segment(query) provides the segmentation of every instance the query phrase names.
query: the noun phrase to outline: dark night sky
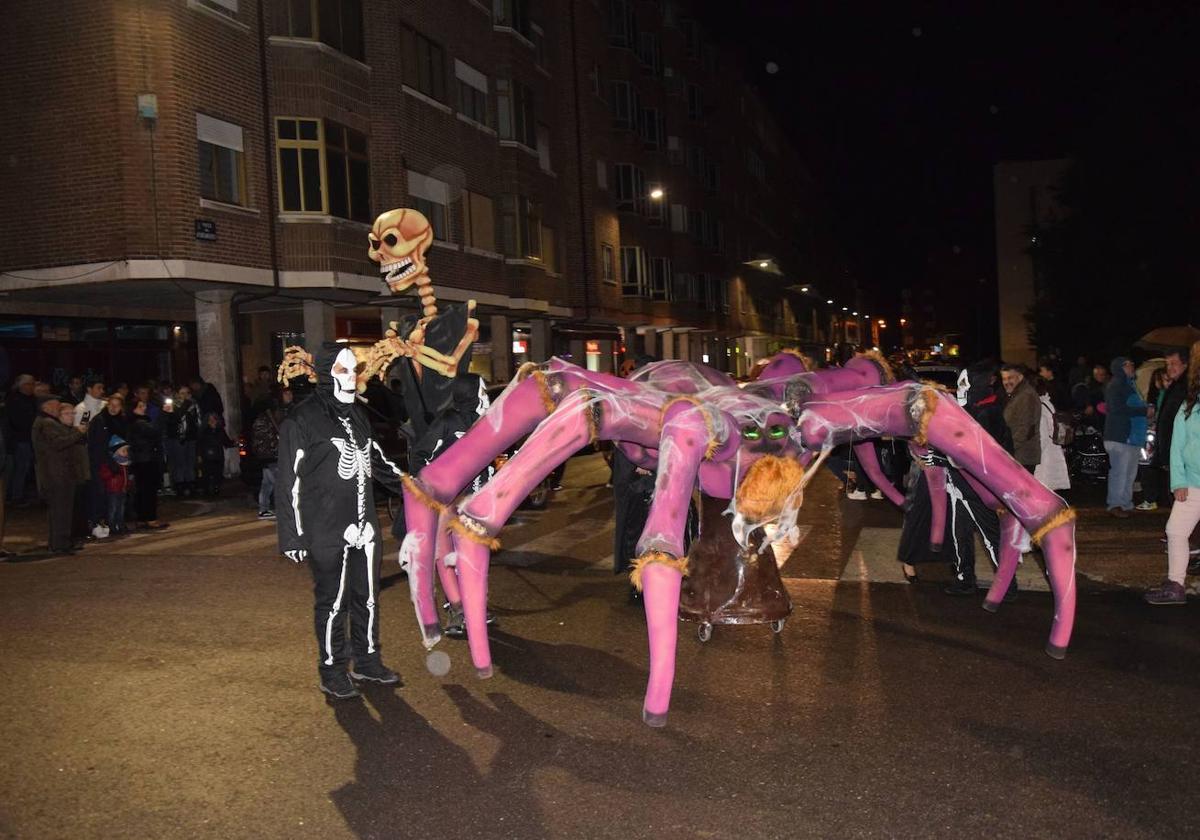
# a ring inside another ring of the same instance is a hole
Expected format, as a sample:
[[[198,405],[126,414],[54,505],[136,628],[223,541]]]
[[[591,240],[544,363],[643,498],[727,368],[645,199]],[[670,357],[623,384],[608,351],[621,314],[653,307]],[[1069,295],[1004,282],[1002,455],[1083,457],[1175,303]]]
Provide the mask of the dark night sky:
[[[865,288],[877,288],[872,305],[885,311],[898,286],[954,286],[986,276],[988,293],[994,297],[991,168],[996,160],[1106,153],[1106,149],[1153,155],[1169,150],[1195,160],[1197,148],[1181,148],[1180,136],[1196,137],[1197,3],[969,2],[808,2],[777,0],[723,3],[705,1],[700,4],[710,32],[716,26],[732,52],[739,52],[783,127],[802,150],[824,192],[823,201],[856,276]],[[779,65],[777,74],[764,72],[768,60]]]

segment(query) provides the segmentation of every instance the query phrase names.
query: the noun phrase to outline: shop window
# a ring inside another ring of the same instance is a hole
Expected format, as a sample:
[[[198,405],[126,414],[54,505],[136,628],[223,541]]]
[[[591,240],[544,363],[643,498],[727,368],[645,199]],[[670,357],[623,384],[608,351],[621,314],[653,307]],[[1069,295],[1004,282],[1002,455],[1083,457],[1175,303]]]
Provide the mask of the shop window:
[[[490,125],[487,103],[488,84],[486,76],[468,65],[456,59],[455,68],[458,93],[458,111],[466,117],[482,125]]]
[[[286,34],[292,37],[317,40],[350,57],[360,61],[364,59],[362,0],[286,0]]]
[[[441,46],[409,27],[401,27],[401,33],[403,74],[404,84],[440,102],[446,102],[446,78],[445,55]]]
[[[366,136],[331,121],[286,117],[276,119],[277,164],[280,184],[280,206],[286,212],[326,214],[368,223],[371,221],[369,190],[369,168]]]
[[[410,170],[407,174],[409,201],[409,206],[423,214],[431,224],[435,241],[450,241],[448,221],[449,185],[444,182]]]
[[[463,241],[465,245],[488,251],[496,251],[495,225],[496,221],[493,201],[487,196],[464,190],[462,197],[462,207],[464,232]]]
[[[196,121],[200,190],[202,198],[238,205],[246,205],[243,134],[242,127],[197,112]]]

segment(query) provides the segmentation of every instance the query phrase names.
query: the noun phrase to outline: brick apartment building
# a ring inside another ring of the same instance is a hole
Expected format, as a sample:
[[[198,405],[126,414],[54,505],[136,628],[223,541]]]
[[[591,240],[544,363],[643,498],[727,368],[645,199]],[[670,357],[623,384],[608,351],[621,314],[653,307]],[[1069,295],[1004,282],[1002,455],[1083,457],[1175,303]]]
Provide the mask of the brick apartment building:
[[[275,362],[286,344],[332,338],[372,339],[415,300],[388,297],[366,252],[368,227],[378,212],[415,206],[432,220],[436,236],[428,261],[439,300],[477,300],[482,328],[474,365],[489,379],[504,380],[519,361],[566,354],[594,369],[612,370],[623,350],[701,361],[741,373],[756,356],[796,343],[820,352],[856,327],[833,257],[813,231],[819,213],[804,168],[731,58],[714,47],[681,0],[68,0],[12,5],[0,41],[5,126],[0,151],[5,172],[0,249],[0,333],[12,369],[75,371],[90,367],[109,376],[179,378],[198,370],[231,398],[242,373]]]

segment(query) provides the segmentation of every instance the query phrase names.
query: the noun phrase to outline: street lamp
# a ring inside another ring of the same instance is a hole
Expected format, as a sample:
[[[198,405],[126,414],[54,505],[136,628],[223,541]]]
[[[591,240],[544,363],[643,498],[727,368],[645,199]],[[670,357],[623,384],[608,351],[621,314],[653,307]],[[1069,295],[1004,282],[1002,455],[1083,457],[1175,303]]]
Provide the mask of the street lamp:
[[[849,310],[847,306],[844,306],[841,308],[843,312],[845,312],[849,311]]]
[[[758,263],[758,267],[764,269],[768,268],[769,262],[764,260]]]
[[[808,293],[810,289],[810,287],[806,285],[800,287],[800,291],[803,293]]]
[[[661,200],[664,196],[664,190],[660,187],[655,187],[651,189],[649,194],[650,198],[654,200]]]
[[[831,305],[835,302],[831,299],[827,299],[826,302],[827,305]]]

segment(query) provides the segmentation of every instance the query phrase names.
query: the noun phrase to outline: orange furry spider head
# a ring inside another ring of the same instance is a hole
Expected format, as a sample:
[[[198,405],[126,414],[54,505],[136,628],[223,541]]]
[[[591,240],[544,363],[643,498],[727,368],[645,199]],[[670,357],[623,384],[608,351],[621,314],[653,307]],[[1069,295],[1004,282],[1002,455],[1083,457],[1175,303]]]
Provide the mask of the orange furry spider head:
[[[778,516],[789,496],[803,483],[804,467],[795,459],[775,456],[764,456],[756,461],[748,470],[736,493],[736,512],[748,522],[764,522]]]

